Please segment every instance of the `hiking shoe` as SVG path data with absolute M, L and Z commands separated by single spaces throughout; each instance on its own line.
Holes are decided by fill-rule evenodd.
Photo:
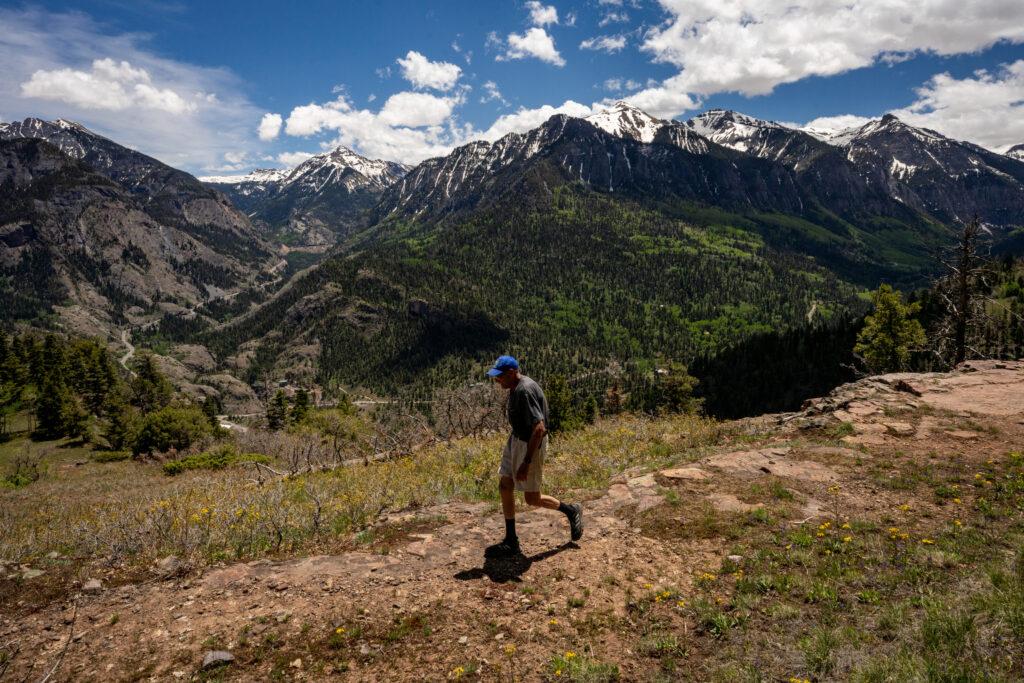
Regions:
M 517 539 L 510 540 L 506 539 L 498 543 L 487 547 L 485 553 L 485 558 L 506 558 L 515 556 L 521 554 L 520 546 Z
M 584 528 L 583 519 L 583 514 L 582 505 L 578 504 L 570 504 L 571 512 L 567 517 L 570 525 L 571 537 L 571 541 L 577 541 L 582 537 Z

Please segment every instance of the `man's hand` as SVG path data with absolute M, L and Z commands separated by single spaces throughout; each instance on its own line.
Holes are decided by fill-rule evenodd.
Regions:
M 524 461 L 519 467 L 517 471 L 515 476 L 516 480 L 521 481 L 526 481 L 530 464 L 530 463 Z

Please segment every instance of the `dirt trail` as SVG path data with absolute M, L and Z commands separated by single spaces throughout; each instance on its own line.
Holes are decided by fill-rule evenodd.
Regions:
M 130 375 L 135 376 L 135 372 L 129 367 L 128 363 L 135 353 L 135 348 L 131 342 L 130 330 L 126 328 L 121 330 L 121 341 L 127 349 L 124 355 L 120 357 L 119 362 L 125 370 L 130 373 Z
M 142 583 L 80 595 L 70 646 L 72 603 L 60 604 L 1 622 L 0 641 L 18 640 L 21 654 L 14 661 L 12 680 L 40 679 L 68 647 L 55 680 L 195 680 L 207 651 L 224 649 L 237 658 L 217 674 L 236 680 L 266 680 L 272 675 L 297 680 L 444 680 L 470 662 L 481 680 L 508 680 L 510 661 L 503 648 L 514 644 L 517 680 L 540 680 L 553 652 L 569 650 L 585 636 L 595 657 L 618 664 L 623 680 L 647 680 L 653 664 L 635 655 L 636 635 L 609 625 L 625 623 L 635 596 L 666 585 L 685 598 L 703 572 L 719 570 L 733 543 L 723 537 L 680 537 L 684 515 L 701 504 L 736 515 L 758 509 L 763 503 L 751 498 L 751 482 L 780 482 L 795 494 L 796 514 L 783 524 L 800 525 L 819 519 L 831 504 L 868 516 L 892 507 L 895 493 L 880 489 L 864 468 L 883 467 L 892 451 L 921 457 L 939 450 L 947 457 L 982 461 L 1024 445 L 1024 363 L 973 363 L 966 371 L 942 375 L 891 375 L 848 385 L 797 413 L 746 420 L 754 443 L 723 448 L 704 459 L 654 473 L 628 472 L 599 497 L 586 502 L 586 534 L 579 544 L 570 544 L 564 518 L 557 512 L 530 510 L 520 513 L 519 532 L 525 555 L 513 561 L 483 561 L 482 552 L 501 534 L 499 515 L 490 504 L 457 503 L 392 515 L 378 525 L 378 532 L 395 531 L 391 539 L 364 552 L 234 564 L 173 578 L 154 578 Z

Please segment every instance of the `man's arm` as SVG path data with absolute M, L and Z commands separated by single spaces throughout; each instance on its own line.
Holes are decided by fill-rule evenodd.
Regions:
M 547 432 L 544 421 L 540 420 L 534 425 L 528 445 L 527 451 L 524 462 L 528 465 L 532 460 L 532 458 L 538 450 L 543 439 Z
M 547 432 L 543 420 L 539 420 L 534 426 L 527 447 L 527 451 L 523 461 L 516 473 L 516 479 L 520 481 L 525 481 L 527 477 L 529 468 L 533 457 L 539 448 L 542 441 Z

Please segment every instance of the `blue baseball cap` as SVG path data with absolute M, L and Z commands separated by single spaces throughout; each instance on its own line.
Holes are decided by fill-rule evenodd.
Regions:
M 502 355 L 497 358 L 494 365 L 486 374 L 490 377 L 495 377 L 508 370 L 519 369 L 519 363 L 515 358 L 509 355 Z

